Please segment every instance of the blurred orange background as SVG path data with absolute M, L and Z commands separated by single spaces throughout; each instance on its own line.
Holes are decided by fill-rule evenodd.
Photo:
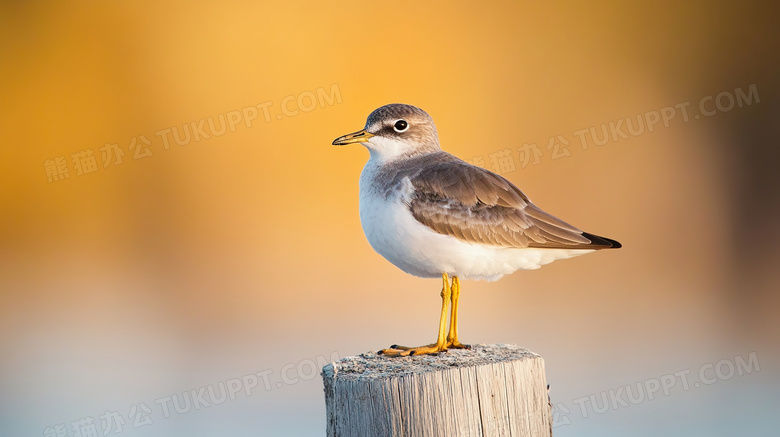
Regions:
M 423 344 L 434 339 L 439 307 L 439 281 L 409 277 L 376 254 L 364 239 L 358 216 L 358 176 L 369 154 L 361 147 L 330 147 L 333 138 L 362 128 L 371 110 L 393 101 L 421 106 L 435 119 L 444 150 L 503 174 L 545 210 L 585 230 L 619 240 L 625 248 L 552 264 L 537 271 L 519 272 L 494 283 L 465 281 L 459 328 L 464 342 L 520 344 L 544 356 L 556 415 L 555 435 L 766 435 L 780 406 L 778 232 L 778 50 L 777 9 L 756 3 L 481 3 L 345 2 L 324 4 L 232 1 L 212 4 L 181 2 L 4 2 L 0 7 L 0 127 L 5 141 L 0 168 L 0 435 L 79 435 L 92 417 L 99 435 L 113 431 L 106 418 L 113 411 L 123 419 L 120 436 L 322 435 L 325 426 L 322 387 L 312 365 L 394 344 Z M 679 384 L 667 395 L 599 414 L 583 412 L 577 399 L 689 368 L 695 376 L 701 366 L 754 353 L 761 371 L 684 391 Z M 218 405 L 165 414 L 159 399 L 261 372 L 270 381 Z M 602 124 L 676 107 L 674 120 L 586 149 L 576 131 L 592 127 L 599 137 Z M 219 128 L 220 116 L 231 125 L 224 134 L 195 137 L 198 124 Z M 543 155 L 524 164 L 523 145 L 536 145 Z M 551 137 L 569 153 L 554 158 Z M 752 101 L 729 107 L 742 93 Z

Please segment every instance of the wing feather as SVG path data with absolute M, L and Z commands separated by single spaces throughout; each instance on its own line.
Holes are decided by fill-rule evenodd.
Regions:
M 431 163 L 415 174 L 408 176 L 413 189 L 409 207 L 415 219 L 440 234 L 449 235 L 468 242 L 515 248 L 533 247 L 538 248 L 593 249 L 616 247 L 610 240 L 591 235 L 543 211 L 535 205 L 516 187 L 506 179 L 489 171 L 472 165 L 448 155 L 452 158 Z

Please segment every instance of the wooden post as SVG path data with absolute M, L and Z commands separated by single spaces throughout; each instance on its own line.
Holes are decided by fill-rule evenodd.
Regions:
M 322 371 L 325 389 L 327 424 L 327 436 L 332 437 L 468 436 L 481 437 L 517 436 L 552 437 L 552 417 L 546 383 L 543 359 L 539 355 L 514 345 L 474 345 L 471 350 L 454 349 L 436 356 L 429 355 L 395 358 L 384 357 L 373 352 L 345 358 L 325 366 Z

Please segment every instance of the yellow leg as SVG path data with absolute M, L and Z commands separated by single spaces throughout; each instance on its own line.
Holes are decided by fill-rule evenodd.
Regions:
M 445 333 L 447 314 L 447 307 L 450 300 L 452 291 L 450 287 L 448 275 L 444 272 L 442 275 L 443 282 L 443 286 L 441 294 L 442 300 L 442 304 L 438 335 L 436 343 L 429 345 L 412 348 L 409 348 L 395 345 L 388 349 L 384 349 L 378 352 L 391 357 L 415 355 L 438 353 L 447 350 L 446 344 Z
M 456 275 L 452 280 L 451 295 L 452 304 L 451 307 L 451 312 L 449 332 L 447 336 L 446 348 L 469 348 L 469 346 L 463 344 L 458 341 L 458 310 L 459 306 L 460 284 L 459 279 Z

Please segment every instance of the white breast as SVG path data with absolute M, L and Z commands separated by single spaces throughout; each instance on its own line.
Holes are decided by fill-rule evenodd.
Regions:
M 405 272 L 419 277 L 434 278 L 446 273 L 466 279 L 479 279 L 494 280 L 520 269 L 535 269 L 550 262 L 592 252 L 592 250 L 541 249 L 527 249 L 504 248 L 461 241 L 454 237 L 437 233 L 415 219 L 408 208 L 408 202 L 412 189 L 409 179 L 404 179 L 386 198 L 383 190 L 378 190 L 374 180 L 379 166 L 371 158 L 364 168 L 360 180 L 360 216 L 365 235 L 374 250 Z

